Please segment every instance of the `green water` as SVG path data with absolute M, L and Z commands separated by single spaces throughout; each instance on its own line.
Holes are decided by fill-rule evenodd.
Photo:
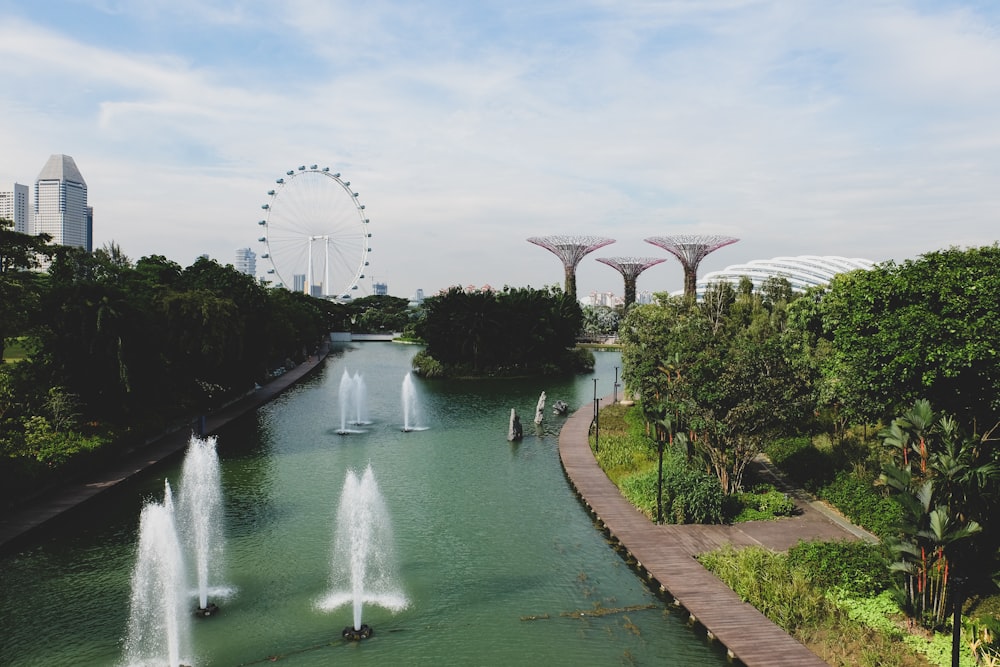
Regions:
M 236 591 L 216 617 L 197 620 L 193 626 L 194 665 L 284 664 L 289 665 L 727 665 L 724 651 L 685 624 L 685 616 L 655 596 L 604 539 L 566 481 L 558 458 L 557 433 L 564 419 L 546 410 L 543 429 L 537 433 L 532 419 L 539 393 L 589 409 L 594 394 L 611 395 L 618 353 L 599 353 L 594 375 L 557 380 L 415 381 L 426 431 L 403 433 L 401 386 L 416 347 L 367 342 L 340 349 L 317 374 L 218 436 L 226 510 L 227 582 Z M 179 456 L 77 513 L 72 521 L 38 537 L 37 542 L 0 560 L 0 665 L 120 665 L 139 512 L 145 500 L 161 500 L 164 477 L 177 487 L 180 470 Z M 366 605 L 362 620 L 374 628 L 375 636 L 363 642 L 344 642 L 339 632 L 353 621 L 350 605 L 325 613 L 314 605 L 327 591 L 337 504 L 348 468 L 360 473 L 370 463 L 392 519 L 399 579 L 410 606 L 397 614 Z M 344 368 L 365 378 L 371 423 L 362 434 L 340 435 L 338 389 Z M 526 428 L 523 442 L 511 444 L 506 439 L 510 408 L 516 408 Z

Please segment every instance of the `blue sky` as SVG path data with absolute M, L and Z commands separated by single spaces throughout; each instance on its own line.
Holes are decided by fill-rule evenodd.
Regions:
M 784 255 L 827 254 L 898 261 L 943 247 L 991 245 L 1000 235 L 1000 11 L 994 3 L 885 0 L 645 0 L 430 2 L 139 0 L 0 1 L 0 183 L 32 183 L 51 153 L 71 154 L 86 179 L 95 215 L 95 245 L 116 241 L 131 258 L 160 253 L 186 266 L 202 253 L 228 264 L 238 246 L 259 248 L 257 221 L 275 179 L 297 165 L 318 163 L 345 174 L 365 204 L 373 237 L 369 276 L 385 282 L 398 297 L 456 285 L 561 285 L 563 268 L 554 255 L 524 240 L 535 235 L 585 234 L 617 239 L 583 260 L 578 270 L 578 292 L 622 291 L 620 275 L 594 257 L 667 255 L 643 238 L 678 233 L 725 234 L 742 239 L 705 259 L 701 273 L 753 259 Z M 641 276 L 639 290 L 675 290 L 683 286 L 680 265 L 671 257 Z

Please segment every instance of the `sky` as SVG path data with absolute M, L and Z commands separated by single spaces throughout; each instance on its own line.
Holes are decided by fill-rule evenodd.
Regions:
M 0 0 L 0 184 L 33 184 L 51 153 L 72 155 L 87 182 L 89 203 L 95 208 L 94 245 L 116 242 L 131 259 L 160 254 L 187 267 L 201 254 L 231 264 L 239 246 L 263 252 L 258 221 L 276 178 L 301 165 L 319 164 L 341 173 L 364 204 L 372 239 L 363 293 L 377 280 L 398 297 L 455 285 L 561 286 L 564 270 L 557 256 L 525 240 L 531 236 L 582 235 L 616 239 L 585 257 L 577 268 L 578 294 L 623 290 L 621 275 L 596 257 L 668 258 L 639 276 L 639 291 L 674 291 L 683 286 L 680 262 L 644 238 L 676 234 L 726 235 L 741 239 L 705 258 L 700 274 L 755 259 L 794 255 L 836 255 L 897 262 L 949 247 L 991 246 L 1000 235 L 1000 6 L 993 2 L 910 0 L 490 0 L 477 1 L 203 0 Z

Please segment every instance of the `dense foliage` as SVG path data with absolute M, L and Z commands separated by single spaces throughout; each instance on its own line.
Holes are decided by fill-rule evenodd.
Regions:
M 581 328 L 582 312 L 578 302 L 557 288 L 541 290 L 505 287 L 502 291 L 470 290 L 454 287 L 443 293 L 425 300 L 423 317 L 415 327 L 416 334 L 425 342 L 426 348 L 414 361 L 417 371 L 427 375 L 500 375 L 547 374 L 590 369 L 593 365 L 592 356 L 574 350 L 577 334 Z
M 879 547 L 863 542 L 801 542 L 786 553 L 773 552 L 761 547 L 736 549 L 730 545 L 699 556 L 698 561 L 724 581 L 744 600 L 753 605 L 820 656 L 827 664 L 909 667 L 950 664 L 947 644 L 940 635 L 925 637 L 906 633 L 900 622 L 899 610 L 886 587 L 888 580 L 878 574 L 887 572 L 884 555 Z M 972 665 L 972 652 L 963 645 L 962 665 Z
M 853 422 L 884 423 L 922 398 L 983 432 L 1000 420 L 1000 395 L 992 389 L 1000 385 L 1000 246 L 966 249 L 953 249 L 929 253 L 901 264 L 888 263 L 869 271 L 858 271 L 836 277 L 827 291 L 818 294 L 802 315 L 803 327 L 818 347 L 829 351 L 817 357 L 823 374 L 820 389 L 825 409 L 844 411 Z
M 743 467 L 761 450 L 799 484 L 832 503 L 851 519 L 879 535 L 891 548 L 901 608 L 910 618 L 936 628 L 947 624 L 950 611 L 968 592 L 979 606 L 995 589 L 1000 531 L 994 520 L 1000 500 L 997 472 L 1000 456 L 994 437 L 1000 414 L 1000 247 L 936 251 L 900 264 L 890 263 L 836 277 L 828 287 L 794 296 L 776 280 L 756 291 L 747 280 L 737 289 L 716 285 L 697 303 L 660 295 L 657 304 L 633 308 L 622 323 L 624 380 L 643 414 L 651 437 L 686 441 L 691 458 L 711 467 L 729 493 L 740 488 Z M 977 632 L 988 634 L 989 619 L 980 621 Z M 966 588 L 956 586 L 954 577 L 966 579 Z
M 765 484 L 756 485 L 751 491 L 725 495 L 718 479 L 700 460 L 690 458 L 680 442 L 663 443 L 662 476 L 659 464 L 659 444 L 645 432 L 642 414 L 637 408 L 617 403 L 602 409 L 599 436 L 594 458 L 627 499 L 653 521 L 658 518 L 664 522 L 677 524 L 698 523 L 711 524 L 770 519 L 780 516 L 790 516 L 795 504 L 786 495 Z M 662 504 L 657 512 L 657 500 Z
M 113 244 L 89 254 L 78 248 L 46 246 L 52 261 L 46 272 L 39 271 L 34 238 L 11 232 L 0 236 L 3 339 L 16 339 L 25 353 L 21 361 L 0 364 L 0 503 L 28 489 L 98 463 L 110 456 L 108 442 L 123 446 L 173 423 L 194 417 L 246 393 L 276 370 L 312 355 L 330 330 L 345 325 L 341 307 L 282 289 L 268 289 L 253 278 L 203 257 L 185 269 L 161 256 L 144 257 L 133 263 Z
M 620 330 L 623 352 L 623 376 L 660 438 L 673 438 L 674 434 L 685 434 L 695 455 L 701 457 L 718 478 L 727 495 L 740 491 L 745 468 L 760 451 L 767 440 L 798 426 L 809 416 L 809 368 L 788 350 L 786 315 L 792 293 L 785 279 L 773 279 L 758 293 L 747 279 L 738 291 L 723 282 L 710 290 L 703 301 L 695 303 L 679 297 L 662 299 L 659 303 L 631 308 Z
M 46 234 L 31 236 L 14 231 L 14 225 L 12 221 L 0 218 L 0 358 L 2 358 L 6 340 L 16 335 L 25 326 L 27 314 L 37 308 L 37 301 L 39 289 L 39 275 L 35 270 L 48 255 L 50 236 Z
M 621 309 L 599 305 L 587 305 L 582 307 L 583 315 L 581 335 L 587 339 L 598 341 L 617 336 L 621 318 Z
M 955 591 L 955 580 L 979 578 L 969 583 L 976 589 L 989 582 L 989 573 L 995 571 L 998 542 L 993 518 L 1000 507 L 1000 473 L 991 442 L 979 437 L 965 435 L 952 417 L 935 413 L 927 400 L 919 400 L 880 434 L 886 447 L 893 452 L 892 462 L 884 464 L 880 482 L 891 489 L 902 510 L 895 534 L 886 541 L 897 561 L 893 567 L 903 575 L 903 600 L 906 611 L 930 627 L 942 627 L 952 607 L 948 604 L 956 596 L 964 595 L 964 590 Z
M 416 313 L 409 305 L 409 301 L 403 298 L 386 295 L 371 295 L 352 300 L 343 306 L 350 324 L 349 330 L 355 333 L 399 333 L 409 331 L 412 326 L 412 320 Z

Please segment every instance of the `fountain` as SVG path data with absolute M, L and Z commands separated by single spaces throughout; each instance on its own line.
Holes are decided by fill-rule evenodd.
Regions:
M 416 389 L 412 377 L 412 373 L 408 372 L 405 376 L 402 385 L 403 430 L 405 432 L 419 431 L 426 430 L 428 427 L 420 425 L 420 412 Z
M 218 611 L 218 606 L 208 601 L 210 584 L 219 581 L 224 559 L 224 544 L 222 518 L 223 508 L 219 460 L 216 449 L 216 437 L 202 438 L 191 436 L 182 469 L 178 508 L 179 526 L 183 541 L 193 558 L 197 580 L 198 606 L 195 613 L 201 617 L 207 617 Z M 222 586 L 211 589 L 215 595 L 226 595 L 230 591 Z
M 367 412 L 367 388 L 363 377 L 360 373 L 356 373 L 353 377 L 354 399 L 354 404 L 356 416 L 353 423 L 357 425 L 365 425 L 370 423 Z
M 366 411 L 367 407 L 366 386 L 363 378 L 358 372 L 352 376 L 346 368 L 341 377 L 338 396 L 340 412 L 340 427 L 336 433 L 343 435 L 354 433 L 362 433 L 362 430 L 349 429 L 348 425 L 362 425 L 370 423 L 367 419 Z
M 405 608 L 409 603 L 395 580 L 391 524 L 385 503 L 376 483 L 370 464 L 360 478 L 351 469 L 347 472 L 338 508 L 331 568 L 331 591 L 317 603 L 319 609 L 331 611 L 350 602 L 353 606 L 353 624 L 344 628 L 342 637 L 353 640 L 366 639 L 372 635 L 372 628 L 362 622 L 362 608 L 364 603 L 375 604 L 395 613 Z
M 164 503 L 147 503 L 141 511 L 137 557 L 131 580 L 130 612 L 124 651 L 124 665 L 133 666 L 165 663 L 170 667 L 179 667 L 189 654 L 190 616 L 185 607 L 185 575 L 183 558 L 175 525 L 173 500 L 169 483 L 165 482 Z

